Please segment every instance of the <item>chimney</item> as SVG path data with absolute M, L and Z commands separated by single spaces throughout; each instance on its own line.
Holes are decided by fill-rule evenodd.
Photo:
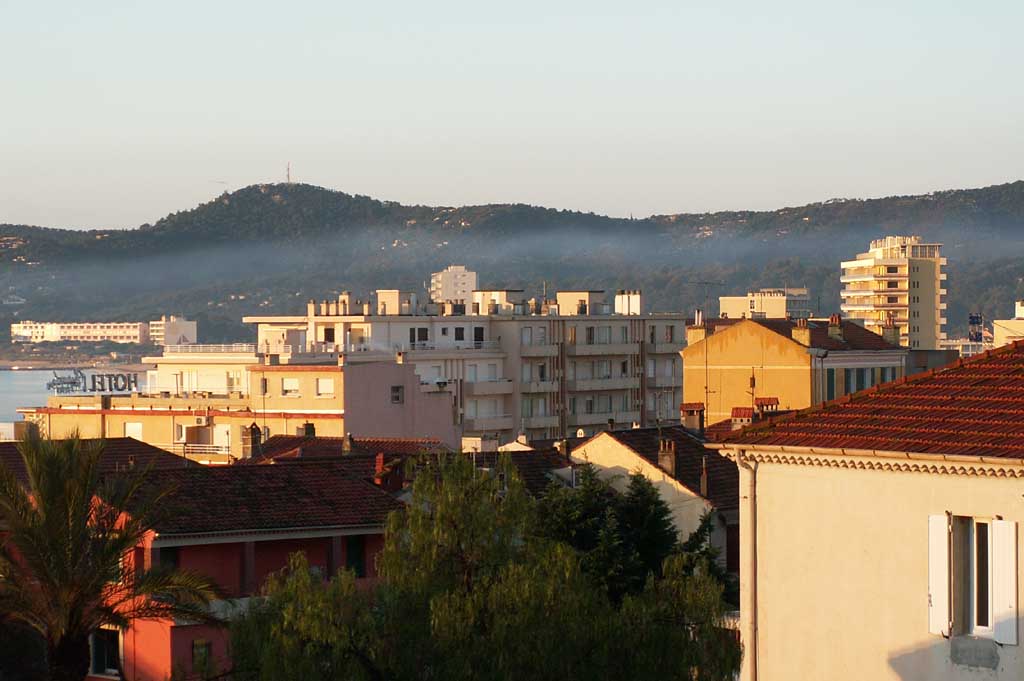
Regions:
M 353 451 L 354 447 L 354 439 L 351 433 L 346 433 L 343 440 L 342 445 L 342 453 L 349 453 Z
M 663 438 L 659 440 L 658 464 L 662 469 L 672 477 L 676 477 L 676 449 L 674 441 Z
M 895 325 L 892 312 L 888 312 L 885 323 L 882 328 L 882 336 L 885 341 L 892 345 L 899 346 L 900 344 L 900 337 L 899 328 Z
M 129 470 L 134 469 L 135 465 L 135 456 L 130 454 L 127 458 L 127 466 Z
M 844 338 L 842 324 L 842 317 L 838 314 L 833 314 L 829 317 L 828 328 L 828 334 L 830 338 L 842 341 Z
M 316 436 L 315 425 L 310 422 L 305 422 L 303 425 L 303 433 L 304 437 L 311 438 Z
M 704 438 L 705 420 L 705 408 L 703 403 L 682 403 L 680 406 L 680 417 L 682 425 L 690 431 L 698 431 L 699 437 Z
M 321 300 L 319 307 L 319 314 L 322 316 L 326 316 L 328 313 L 328 302 L 325 300 Z
M 312 317 L 316 316 L 316 305 L 315 300 L 311 299 L 307 302 L 307 316 Z
M 791 329 L 791 336 L 794 341 L 808 347 L 811 347 L 811 334 L 807 319 L 801 318 L 796 320 L 795 326 Z
M 374 479 L 374 483 L 379 486 L 383 485 L 384 470 L 385 472 L 384 454 L 380 451 L 376 456 L 375 460 Z
M 614 418 L 609 418 L 607 421 L 607 430 L 610 431 L 614 431 L 615 427 L 615 422 Z
M 702 456 L 702 465 L 700 477 L 700 495 L 706 499 L 708 495 L 708 484 L 707 461 L 707 455 Z
M 555 448 L 562 457 L 568 457 L 568 443 L 566 439 L 562 439 L 555 442 Z

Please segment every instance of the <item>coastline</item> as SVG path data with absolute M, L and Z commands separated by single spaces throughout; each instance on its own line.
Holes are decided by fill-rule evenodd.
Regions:
M 102 370 L 119 373 L 141 373 L 155 368 L 155 364 L 145 364 L 141 363 L 123 364 L 99 362 L 77 362 L 59 363 L 46 360 L 30 360 L 20 361 L 0 360 L 0 371 L 22 371 L 53 370 L 58 371 L 75 369 L 90 370 Z

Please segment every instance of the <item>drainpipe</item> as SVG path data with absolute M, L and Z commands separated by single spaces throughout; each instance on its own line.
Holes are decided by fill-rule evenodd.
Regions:
M 750 473 L 749 498 L 750 511 L 748 520 L 751 532 L 749 571 L 749 604 L 751 637 L 749 655 L 750 673 L 745 681 L 758 681 L 759 634 L 757 605 L 758 601 L 758 577 L 757 570 L 758 562 L 757 539 L 757 472 L 758 466 L 757 462 L 748 462 L 745 457 L 745 452 L 738 450 L 736 454 L 736 464 Z M 741 614 L 744 606 L 741 602 Z

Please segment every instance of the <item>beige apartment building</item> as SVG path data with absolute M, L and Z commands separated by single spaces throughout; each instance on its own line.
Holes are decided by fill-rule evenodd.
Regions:
M 150 343 L 156 346 L 189 344 L 198 342 L 197 325 L 195 321 L 188 320 L 171 315 L 162 315 L 160 319 L 149 322 L 149 337 Z
M 809 293 L 807 288 L 763 288 L 757 291 L 750 291 L 744 296 L 719 296 L 720 316 L 732 319 L 742 318 L 761 319 L 786 319 L 809 318 L 811 314 Z
M 827 679 L 831 681 L 952 681 L 970 679 L 1017 681 L 1024 677 L 1024 656 L 1020 637 L 1024 583 L 1020 576 L 1024 522 L 1022 424 L 1016 415 L 1024 406 L 1024 343 L 1015 343 L 941 369 L 738 432 L 721 444 L 711 444 L 739 466 L 740 580 L 740 633 L 743 652 L 742 681 L 791 681 L 795 679 Z
M 457 416 L 465 436 L 497 435 L 501 442 L 510 442 L 522 433 L 536 440 L 597 432 L 613 424 L 677 423 L 682 381 L 679 353 L 686 341 L 684 315 L 644 313 L 640 291 L 620 291 L 609 300 L 603 291 L 560 291 L 551 300 L 526 300 L 522 290 L 476 290 L 464 301 L 421 304 L 414 292 L 378 289 L 371 301 L 354 300 L 346 291 L 335 300 L 308 303 L 305 315 L 243 318 L 258 327 L 258 346 L 265 351 L 292 346 L 338 353 L 348 365 L 398 356 L 413 367 L 423 383 L 453 390 Z
M 292 351 L 290 347 L 271 354 L 257 353 L 255 344 L 166 346 L 163 356 L 143 358 L 157 367 L 148 373 L 145 390 L 123 395 L 54 395 L 45 405 L 19 408 L 25 420 L 37 425 L 42 436 L 63 437 L 76 430 L 84 437 L 131 437 L 204 462 L 223 463 L 249 456 L 257 445 L 272 436 L 314 433 L 321 436 L 390 437 L 434 437 L 453 448 L 459 444 L 451 392 L 440 386 L 422 383 L 412 366 L 392 360 L 346 365 L 343 357 Z
M 947 260 L 941 254 L 941 244 L 924 243 L 920 236 L 889 236 L 871 242 L 869 251 L 857 255 L 856 259 L 842 262 L 842 311 L 847 318 L 861 321 L 867 329 L 880 333 L 890 318 L 899 331 L 901 345 L 919 350 L 938 350 L 946 337 L 943 328 L 947 321 L 943 314 L 946 309 L 944 283 L 947 275 L 941 271 Z
M 148 324 L 144 322 L 45 322 L 25 321 L 10 324 L 12 342 L 38 343 L 43 342 L 100 342 L 105 341 L 130 344 L 144 344 L 149 342 L 149 331 Z

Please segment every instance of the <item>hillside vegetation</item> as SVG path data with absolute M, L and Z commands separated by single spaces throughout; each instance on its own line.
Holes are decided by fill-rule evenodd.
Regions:
M 63 230 L 0 224 L 0 290 L 27 298 L 26 305 L 3 305 L 5 328 L 11 317 L 42 319 L 138 319 L 171 312 L 200 319 L 202 337 L 207 341 L 247 340 L 252 334 L 238 321 L 243 314 L 300 313 L 307 299 L 329 297 L 346 288 L 361 296 L 376 287 L 422 288 L 431 271 L 458 262 L 480 271 L 482 286 L 523 288 L 538 295 L 543 287 L 642 288 L 652 310 L 691 310 L 708 300 L 714 313 L 717 296 L 759 286 L 808 285 L 821 314 L 838 309 L 839 261 L 866 249 L 870 240 L 888 234 L 915 233 L 944 244 L 949 263 L 948 297 L 951 334 L 962 330 L 968 310 L 980 310 L 989 318 L 1010 316 L 1015 298 L 1024 296 L 1024 181 L 992 187 L 870 200 L 844 199 L 776 210 L 666 215 L 634 220 L 514 204 L 455 207 L 407 206 L 302 184 L 253 185 L 132 230 Z

